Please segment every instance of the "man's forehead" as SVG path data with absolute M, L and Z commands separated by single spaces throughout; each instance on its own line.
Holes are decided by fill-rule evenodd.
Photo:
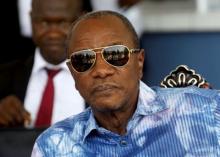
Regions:
M 73 52 L 85 49 L 93 49 L 93 48 L 109 46 L 114 45 L 124 45 L 129 46 L 133 45 L 133 41 L 129 33 L 127 33 L 126 29 L 123 28 L 125 27 L 120 28 L 120 24 L 118 24 L 114 23 L 111 27 L 107 24 L 102 25 L 103 20 L 102 20 L 98 22 L 90 21 L 91 19 L 84 21 L 83 21 L 74 30 L 70 40 L 69 47 L 70 51 Z M 92 27 L 90 22 L 92 22 L 93 26 Z
M 115 31 L 125 30 L 127 31 L 125 24 L 122 21 L 122 20 L 117 17 L 109 15 L 105 15 L 107 16 L 95 17 L 94 17 L 83 19 L 79 21 L 73 26 L 72 33 L 73 34 L 77 33 L 79 31 L 85 31 L 86 34 L 88 32 L 86 31 L 94 32 L 91 30 L 97 31 L 97 33 L 106 30 L 114 32 Z M 95 30 L 96 29 L 98 30 Z M 99 31 L 100 30 L 102 31 Z
M 118 32 L 123 32 L 127 33 L 128 32 L 124 31 L 126 29 L 123 23 L 118 18 L 111 16 L 106 16 L 104 17 L 96 18 L 92 18 L 84 19 L 75 24 L 72 29 L 71 32 L 72 37 L 75 37 L 76 34 L 80 34 L 76 37 L 80 37 L 85 36 L 90 33 L 93 34 L 100 34 L 104 35 L 107 34 L 111 35 Z

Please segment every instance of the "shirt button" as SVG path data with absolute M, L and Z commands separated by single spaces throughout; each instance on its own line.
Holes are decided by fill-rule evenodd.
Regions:
M 127 145 L 127 141 L 123 140 L 121 140 L 120 143 L 121 146 L 126 146 Z

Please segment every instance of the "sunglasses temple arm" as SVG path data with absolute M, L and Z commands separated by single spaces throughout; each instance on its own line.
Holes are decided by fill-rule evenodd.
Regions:
M 131 53 L 139 53 L 140 51 L 140 49 L 131 49 Z

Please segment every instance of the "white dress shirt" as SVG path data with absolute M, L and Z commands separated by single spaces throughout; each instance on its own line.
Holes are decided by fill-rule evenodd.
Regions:
M 36 119 L 37 114 L 39 109 L 42 96 L 47 80 L 47 73 L 45 69 L 44 70 L 45 67 L 57 69 L 59 68 L 63 69 L 53 78 L 55 91 L 54 94 L 54 102 L 52 120 L 52 124 L 56 122 L 64 119 L 70 116 L 78 113 L 84 110 L 85 106 L 85 104 L 84 99 L 80 96 L 79 92 L 75 89 L 75 83 L 73 78 L 65 62 L 62 63 L 56 66 L 47 63 L 41 55 L 39 49 L 37 48 L 35 53 L 33 66 L 29 81 L 26 92 L 24 103 L 25 108 L 30 112 L 32 120 L 30 127 L 33 127 Z

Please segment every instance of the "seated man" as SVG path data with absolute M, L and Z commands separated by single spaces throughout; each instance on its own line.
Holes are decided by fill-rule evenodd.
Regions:
M 156 88 L 152 89 L 141 81 L 144 58 L 144 50 L 139 48 L 139 44 L 137 35 L 129 21 L 123 16 L 115 12 L 107 11 L 100 11 L 87 14 L 76 21 L 74 26 L 72 27 L 67 45 L 68 57 L 69 59 L 67 64 L 75 80 L 75 86 L 86 101 L 91 106 L 82 113 L 57 123 L 48 129 L 38 137 L 33 149 L 32 157 L 37 157 L 54 156 L 59 157 L 63 156 L 70 157 L 96 157 L 94 156 L 111 157 L 115 156 L 124 157 L 181 157 L 192 156 L 215 157 L 220 156 L 220 123 L 218 119 L 220 115 L 213 112 L 220 106 L 220 97 L 216 90 L 205 90 L 194 86 L 186 88 Z

